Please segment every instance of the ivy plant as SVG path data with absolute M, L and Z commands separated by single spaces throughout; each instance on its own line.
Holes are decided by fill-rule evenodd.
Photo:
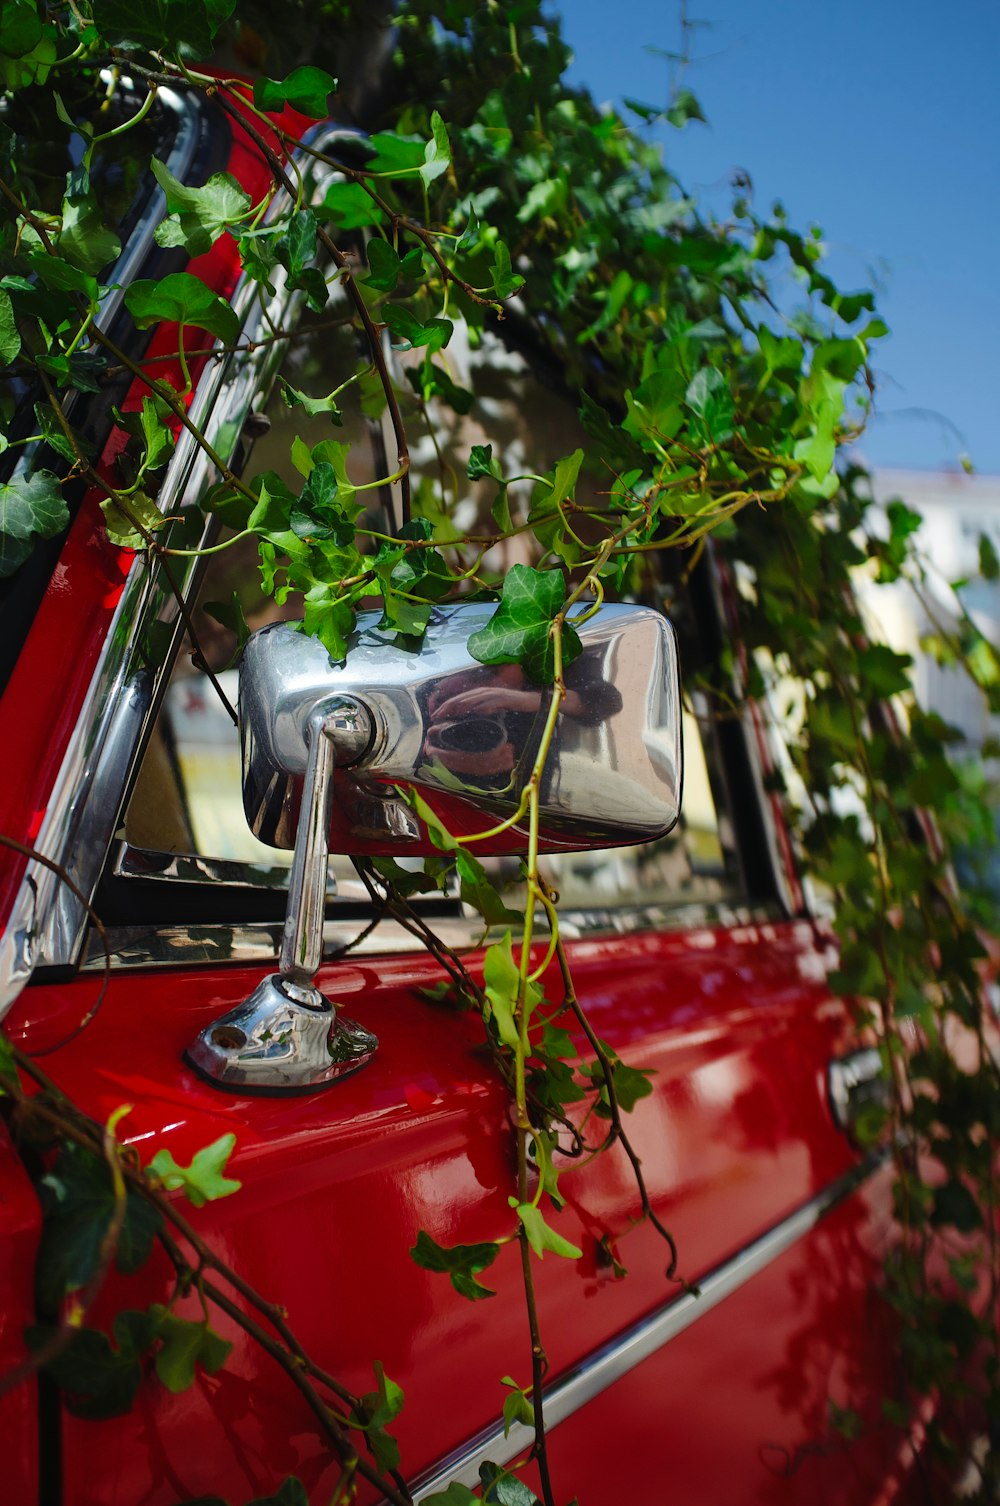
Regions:
M 486 833 L 453 835 L 416 801 L 439 855 L 419 876 L 381 859 L 361 871 L 380 907 L 416 929 L 446 971 L 451 999 L 480 1009 L 486 1043 L 511 1095 L 517 1166 L 502 1240 L 444 1248 L 420 1230 L 411 1256 L 473 1303 L 491 1299 L 490 1268 L 504 1243 L 519 1247 L 531 1341 L 521 1379 L 505 1377 L 504 1423 L 531 1426 L 544 1506 L 555 1506 L 541 1403 L 546 1356 L 534 1298 L 535 1262 L 580 1256 L 559 1228 L 562 1135 L 580 1140 L 578 1105 L 602 1130 L 592 1148 L 623 1145 L 634 1173 L 637 1214 L 658 1229 L 675 1282 L 683 1259 L 653 1210 L 625 1120 L 651 1084 L 593 1033 L 578 997 L 554 899 L 539 869 L 536 807 L 581 624 L 608 594 L 641 590 L 653 558 L 675 550 L 689 569 L 709 547 L 732 584 L 732 619 L 746 658 L 729 652 L 704 680 L 731 715 L 775 685 L 795 687 L 802 722 L 790 754 L 804 798 L 785 791 L 805 873 L 829 895 L 839 958 L 830 984 L 849 997 L 882 1051 L 891 1095 L 861 1126 L 894 1157 L 897 1233 L 884 1278 L 902 1333 L 907 1393 L 886 1400 L 886 1417 L 902 1426 L 936 1395 L 929 1444 L 953 1465 L 972 1456 L 964 1416 L 989 1440 L 998 1412 L 996 1193 L 997 1055 L 983 993 L 985 900 L 956 888 L 950 855 L 988 830 L 982 795 L 948 761 L 955 733 L 913 698 L 911 660 L 871 640 L 853 590 L 857 571 L 925 587 L 913 513 L 901 502 L 878 524 L 866 475 L 843 456 L 872 406 L 872 349 L 886 332 L 869 290 L 840 290 L 824 269 L 822 241 L 736 191 L 728 220 L 706 218 L 643 130 L 651 106 L 602 111 L 562 79 L 569 53 L 538 1 L 400 0 L 382 110 L 364 149 L 339 154 L 301 143 L 302 119 L 321 120 L 338 98 L 336 37 L 366 19 L 360 0 L 285 5 L 281 32 L 251 0 L 8 0 L 0 42 L 6 108 L 0 119 L 0 347 L 9 371 L 2 406 L 6 478 L 0 485 L 0 576 L 18 572 L 39 542 L 59 536 L 79 477 L 103 506 L 110 540 L 158 565 L 187 550 L 183 532 L 156 507 L 157 485 L 183 426 L 216 470 L 203 506 L 225 531 L 213 552 L 252 539 L 266 595 L 300 594 L 304 627 L 341 659 L 359 608 L 377 605 L 385 631 L 419 638 L 436 603 L 476 591 L 497 609 L 469 646 L 483 664 L 516 664 L 551 691 L 548 717 L 516 817 L 533 832 L 524 866 L 525 908 L 515 913 L 493 888 L 474 849 Z M 43 1366 L 81 1416 L 127 1411 L 148 1368 L 173 1392 L 225 1366 L 229 1347 L 211 1325 L 221 1311 L 267 1348 L 311 1406 L 320 1440 L 341 1463 L 340 1500 L 361 1476 L 397 1505 L 410 1499 L 392 1427 L 405 1399 L 374 1361 L 372 1391 L 354 1396 L 305 1353 L 276 1306 L 248 1288 L 168 1194 L 180 1191 L 194 1207 L 237 1192 L 225 1136 L 182 1167 L 162 1148 L 144 1164 L 64 1098 L 37 1066 L 4 1046 L 0 1074 L 18 1136 L 35 1154 L 46 1221 L 38 1279 L 66 1320 L 31 1331 L 28 1370 Z M 189 416 L 186 402 L 211 347 L 242 348 L 234 309 L 200 274 L 198 259 L 224 243 L 264 299 L 279 277 L 317 314 L 343 309 L 366 352 L 329 393 L 281 385 L 290 408 L 329 419 L 332 437 L 293 449 L 294 484 L 272 472 L 234 476 Z M 459 326 L 471 344 L 514 326 L 577 407 L 586 442 L 543 474 L 523 475 L 497 438 L 470 449 L 467 477 L 482 492 L 491 522 L 474 537 L 455 523 L 454 497 L 438 474 L 414 475 L 411 435 L 474 405 L 448 355 Z M 180 183 L 144 136 L 163 86 L 202 93 L 268 173 L 257 200 L 227 172 Z M 166 196 L 157 242 L 191 265 L 123 289 L 124 307 L 138 329 L 169 331 L 176 382 L 128 358 L 105 321 L 136 165 Z M 167 1304 L 117 1314 L 108 1332 L 89 1317 L 108 1270 L 135 1270 L 157 1244 L 175 1266 L 178 1293 L 197 1287 L 205 1312 L 195 1320 Z M 409 897 L 452 871 L 492 932 L 480 982 L 409 908 Z M 355 383 L 395 437 L 386 475 L 355 484 L 337 400 Z M 125 456 L 117 473 L 98 466 L 78 415 L 123 366 L 143 389 L 138 409 L 114 414 Z M 1000 711 L 1000 661 L 967 614 L 935 640 L 941 658 L 963 666 Z M 481 1497 L 511 1506 L 536 1499 L 516 1474 L 484 1464 Z M 678 133 L 702 115 L 695 95 L 678 86 L 664 116 Z M 994 1499 L 999 1476 L 993 1445 L 975 1455 L 977 1500 Z M 240 647 L 247 629 L 239 597 L 211 605 Z M 234 45 L 264 60 L 255 78 L 233 77 L 225 61 Z M 609 478 L 597 503 L 578 500 L 584 467 Z M 790 270 L 802 305 L 787 315 L 773 288 Z M 492 563 L 515 537 L 527 552 L 505 572 Z M 456 1506 L 475 1497 L 456 1482 L 429 1503 Z M 302 1506 L 307 1493 L 291 1478 L 271 1501 Z M 555 1016 L 573 1018 L 589 1046 L 581 1057 Z M 394 509 L 380 520 L 366 504 L 393 487 Z M 561 997 L 545 999 L 553 964 Z

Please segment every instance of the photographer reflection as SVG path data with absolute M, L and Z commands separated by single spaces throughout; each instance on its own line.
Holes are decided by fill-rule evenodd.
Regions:
M 517 791 L 528 776 L 539 747 L 553 692 L 552 686 L 541 686 L 529 680 L 518 664 L 467 669 L 433 691 L 425 704 L 426 728 L 422 754 L 428 763 L 444 769 L 468 790 L 488 790 L 498 794 Z M 561 752 L 581 749 L 583 729 L 596 729 L 622 709 L 622 695 L 603 675 L 603 647 L 594 644 L 567 668 L 564 677 L 566 691 L 546 765 L 544 784 L 548 785 L 556 775 Z

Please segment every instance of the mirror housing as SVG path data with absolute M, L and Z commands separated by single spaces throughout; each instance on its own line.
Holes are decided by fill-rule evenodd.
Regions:
M 344 662 L 332 663 L 323 645 L 287 624 L 274 624 L 251 636 L 239 672 L 245 813 L 257 838 L 275 847 L 294 847 L 309 757 L 311 719 L 336 697 L 359 703 L 372 722 L 367 744 L 343 745 L 329 823 L 330 850 L 356 855 L 428 856 L 437 851 L 401 791 L 416 790 L 455 836 L 489 829 L 514 814 L 535 761 L 554 689 L 531 682 L 518 664 L 484 665 L 470 656 L 467 640 L 494 615 L 494 604 L 462 603 L 437 609 L 418 648 L 377 628 L 378 613 L 361 613 Z M 584 652 L 564 671 L 566 691 L 540 789 L 540 842 L 545 851 L 632 844 L 667 834 L 678 818 L 681 788 L 680 693 L 675 638 L 667 620 L 655 611 L 628 605 L 607 605 L 579 627 Z M 478 854 L 525 853 L 528 839 L 527 821 L 473 847 Z
M 343 661 L 335 664 L 322 644 L 287 623 L 272 624 L 250 637 L 241 666 L 239 703 L 245 812 L 254 835 L 270 845 L 294 849 L 278 973 L 263 980 L 248 1000 L 204 1030 L 186 1054 L 192 1066 L 222 1085 L 273 1093 L 310 1091 L 366 1064 L 378 1046 L 373 1035 L 339 1016 L 313 982 L 321 962 L 328 851 L 368 856 L 426 856 L 438 852 L 407 796 L 418 793 L 454 837 L 494 832 L 472 849 L 478 854 L 525 854 L 530 840 L 527 817 L 514 820 L 538 757 L 556 689 L 532 682 L 518 664 L 483 665 L 469 653 L 468 640 L 492 618 L 494 605 L 464 602 L 435 608 L 422 641 L 412 645 L 378 628 L 379 613 L 361 613 Z M 678 819 L 682 784 L 681 705 L 676 639 L 662 614 L 632 605 L 606 605 L 574 622 L 583 649 L 563 674 L 565 690 L 539 782 L 539 847 L 552 852 L 632 844 L 665 836 Z

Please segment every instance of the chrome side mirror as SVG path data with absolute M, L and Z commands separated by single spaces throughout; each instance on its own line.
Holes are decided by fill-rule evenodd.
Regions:
M 253 833 L 273 847 L 295 847 L 278 973 L 265 980 L 244 1004 L 205 1030 L 187 1054 L 196 1068 L 224 1084 L 287 1092 L 314 1089 L 366 1064 L 378 1043 L 367 1032 L 340 1017 L 312 982 L 320 964 L 328 851 L 364 855 L 422 856 L 436 852 L 405 794 L 415 790 L 456 836 L 490 830 L 515 814 L 536 760 L 553 691 L 530 681 L 517 664 L 485 666 L 470 656 L 467 640 L 493 616 L 491 604 L 459 603 L 437 609 L 418 648 L 378 630 L 378 613 L 361 614 L 344 662 L 332 663 L 324 646 L 287 623 L 271 625 L 249 640 L 239 675 L 245 811 Z M 538 833 L 543 850 L 571 850 L 632 844 L 666 835 L 678 819 L 681 789 L 681 709 L 676 644 L 668 622 L 651 609 L 608 604 L 578 626 L 584 651 L 565 671 L 566 694 L 542 774 Z M 475 846 L 477 854 L 520 854 L 528 850 L 527 822 L 520 821 Z

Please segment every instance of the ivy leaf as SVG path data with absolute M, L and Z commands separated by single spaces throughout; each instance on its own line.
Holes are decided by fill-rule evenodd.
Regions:
M 416 317 L 409 308 L 401 304 L 388 304 L 382 312 L 384 321 L 398 341 L 403 342 L 396 348 L 403 349 L 427 347 L 431 352 L 444 348 L 450 341 L 454 327 L 450 320 L 434 317 L 423 322 Z
M 141 44 L 174 58 L 182 44 L 200 58 L 207 56 L 212 50 L 217 31 L 234 9 L 237 0 L 155 0 L 94 0 L 92 9 L 94 23 L 103 41 L 133 46 Z
M 410 1256 L 419 1267 L 430 1271 L 447 1273 L 455 1290 L 469 1300 L 479 1300 L 494 1296 L 495 1292 L 476 1280 L 477 1275 L 492 1264 L 499 1252 L 500 1245 L 492 1242 L 446 1247 L 440 1245 L 424 1230 L 420 1229 L 415 1246 L 410 1249 Z
M 935 1190 L 930 1222 L 937 1227 L 951 1226 L 961 1233 L 970 1233 L 982 1227 L 982 1215 L 975 1198 L 964 1183 L 953 1177 Z
M 488 444 L 484 445 L 478 444 L 472 447 L 467 467 L 467 475 L 470 480 L 491 477 L 499 482 L 504 483 L 503 475 L 498 462 L 494 459 L 492 445 Z
M 137 280 L 126 289 L 123 300 L 140 329 L 164 321 L 197 327 L 214 334 L 226 344 L 235 344 L 239 334 L 239 320 L 231 306 L 196 277 L 188 273 L 174 273 L 158 280 Z
M 334 183 L 326 191 L 322 207 L 341 230 L 365 228 L 383 223 L 385 216 L 360 183 Z
M 343 425 L 343 415 L 332 394 L 314 399 L 294 386 L 284 378 L 280 377 L 282 396 L 289 409 L 300 405 L 310 417 L 328 415 L 333 423 L 339 427 Z
M 297 1477 L 289 1476 L 272 1496 L 256 1498 L 250 1502 L 248 1506 L 309 1506 L 308 1496 L 304 1487 Z
M 155 232 L 155 238 L 160 247 L 183 246 L 193 257 L 207 252 L 225 231 L 241 221 L 251 206 L 251 198 L 232 175 L 220 172 L 212 175 L 202 187 L 192 188 L 183 185 L 158 158 L 153 157 L 150 164 L 153 175 L 164 191 L 170 218 L 162 223 Z
M 62 221 L 57 243 L 59 252 L 72 264 L 92 276 L 97 274 L 108 264 L 116 260 L 121 252 L 121 242 L 117 234 L 105 225 L 102 213 L 95 196 L 89 192 L 81 197 L 67 195 L 62 205 Z
M 243 605 L 238 592 L 234 589 L 230 603 L 215 601 L 207 601 L 203 603 L 202 610 L 230 632 L 236 636 L 236 646 L 229 664 L 234 663 L 240 656 L 249 637 L 250 631 L 245 617 Z
M 699 429 L 709 444 L 721 444 L 733 436 L 735 408 L 733 398 L 725 375 L 715 367 L 704 367 L 697 372 L 686 390 L 686 400 L 699 421 Z
M 986 580 L 992 581 L 1000 578 L 1000 557 L 992 540 L 986 533 L 980 533 L 978 544 L 979 572 Z
M 107 497 L 100 503 L 108 536 L 111 542 L 119 548 L 128 548 L 138 551 L 147 548 L 147 540 L 142 530 L 149 534 L 164 526 L 166 521 L 153 500 L 141 490 L 122 498 L 121 504 Z
M 532 1204 L 518 1204 L 512 1199 L 519 1219 L 526 1232 L 529 1244 L 536 1255 L 541 1259 L 547 1250 L 568 1259 L 579 1259 L 582 1255 L 582 1251 L 549 1226 L 546 1222 L 540 1209 Z
M 236 1135 L 230 1132 L 195 1153 L 189 1167 L 182 1167 L 177 1164 L 171 1152 L 165 1148 L 158 1151 L 147 1169 L 156 1175 L 168 1191 L 181 1188 L 194 1207 L 201 1207 L 207 1202 L 221 1198 L 240 1190 L 242 1184 L 237 1180 L 225 1177 L 223 1173 L 236 1142 Z
M 483 1491 L 482 1500 L 485 1506 L 540 1506 L 538 1499 L 528 1486 L 511 1473 L 490 1461 L 484 1461 L 479 1470 Z
M 508 247 L 502 240 L 498 240 L 495 247 L 493 263 L 491 269 L 491 279 L 494 291 L 498 299 L 505 300 L 517 292 L 525 284 L 525 278 L 512 270 L 511 256 Z
M 422 1498 L 422 1506 L 480 1506 L 480 1498 L 475 1495 L 473 1491 L 459 1482 L 451 1482 L 445 1490 L 436 1492 Z
M 254 103 L 260 110 L 278 112 L 287 104 L 312 119 L 325 119 L 329 114 L 329 95 L 337 91 L 338 81 L 324 70 L 310 65 L 304 65 L 296 68 L 280 82 L 267 78 L 256 79 L 253 87 Z
M 40 1300 L 53 1307 L 68 1293 L 86 1285 L 100 1265 L 102 1244 L 117 1207 L 110 1170 L 105 1161 L 73 1145 L 63 1146 L 51 1170 L 42 1178 L 40 1189 L 45 1219 L 36 1275 Z M 125 1213 L 116 1251 L 116 1267 L 126 1275 L 139 1269 L 146 1261 L 162 1221 L 157 1209 L 137 1192 L 127 1192 Z
M 520 913 L 508 907 L 488 877 L 484 866 L 465 848 L 459 848 L 456 854 L 456 867 L 461 885 L 461 899 L 479 912 L 488 926 L 517 924 L 522 918 Z
M 367 284 L 381 291 L 393 292 L 401 279 L 406 280 L 420 275 L 422 267 L 422 250 L 418 245 L 400 258 L 396 250 L 388 241 L 372 237 L 366 249 L 370 274 L 363 280 Z
M 705 116 L 698 101 L 692 92 L 686 89 L 681 89 L 677 93 L 666 112 L 666 119 L 677 128 L 681 128 L 690 120 L 705 122 Z
M 484 976 L 486 996 L 489 1008 L 488 1015 L 495 1023 L 501 1042 L 514 1051 L 520 1042 L 514 1013 L 519 989 L 520 976 L 518 967 L 513 958 L 512 934 L 509 929 L 502 939 L 488 948 L 484 958 Z
M 398 1469 L 400 1462 L 399 1442 L 387 1431 L 387 1424 L 395 1419 L 403 1409 L 404 1395 L 402 1388 L 386 1376 L 381 1362 L 375 1362 L 374 1367 L 378 1389 L 362 1396 L 364 1420 L 362 1414 L 351 1412 L 350 1425 L 363 1429 L 373 1453 L 377 1467 L 385 1473 Z
M 124 1415 L 131 1409 L 142 1378 L 141 1358 L 154 1343 L 154 1325 L 148 1314 L 126 1309 L 116 1315 L 112 1328 L 118 1347 L 113 1346 L 108 1335 L 96 1329 L 84 1328 L 77 1331 L 64 1349 L 45 1364 L 44 1370 L 62 1389 L 68 1410 L 79 1418 L 98 1419 Z M 30 1349 L 37 1350 L 53 1335 L 50 1327 L 34 1326 L 26 1330 L 25 1339 Z
M 433 110 L 430 119 L 432 138 L 427 144 L 424 153 L 424 159 L 419 168 L 419 175 L 425 187 L 447 170 L 451 160 L 451 149 L 448 134 L 443 119 L 437 110 Z
M 500 605 L 486 626 L 469 637 L 468 648 L 473 657 L 484 664 L 520 663 L 530 677 L 539 683 L 551 683 L 554 673 L 554 651 L 550 634 L 551 625 L 563 606 L 565 599 L 565 581 L 559 571 L 542 571 L 516 563 L 505 577 Z M 568 665 L 583 651 L 579 636 L 568 622 L 562 628 L 563 664 Z
M 156 1336 L 160 1343 L 155 1360 L 156 1374 L 163 1384 L 172 1394 L 180 1394 L 194 1384 L 196 1363 L 209 1374 L 214 1374 L 222 1368 L 233 1346 L 213 1330 L 205 1320 L 194 1321 L 181 1318 L 162 1306 L 154 1305 L 149 1311 L 155 1325 Z
M 60 388 L 71 387 L 80 391 L 97 393 L 101 391 L 100 380 L 107 368 L 108 360 L 104 352 L 76 350 L 69 356 L 60 355 L 56 356 L 38 355 L 35 363 L 53 377 Z
M 305 632 L 310 636 L 316 637 L 326 648 L 333 662 L 341 662 L 346 657 L 349 637 L 354 629 L 356 616 L 354 608 L 339 592 L 338 588 L 320 581 L 306 592 L 304 600 L 303 624 Z
M 528 1396 L 510 1376 L 503 1376 L 501 1382 L 505 1386 L 511 1388 L 503 1403 L 502 1411 L 505 1437 L 509 1437 L 510 1429 L 516 1421 L 530 1427 L 534 1426 L 534 1414 L 532 1404 Z
M 21 339 L 17 328 L 14 311 L 10 296 L 6 289 L 0 288 L 0 361 L 9 366 L 17 358 L 21 348 Z
M 18 475 L 0 485 L 0 578 L 10 575 L 30 554 L 32 537 L 51 538 L 60 533 L 69 523 L 69 513 L 61 492 L 59 480 L 52 472 L 42 469 L 29 476 Z

